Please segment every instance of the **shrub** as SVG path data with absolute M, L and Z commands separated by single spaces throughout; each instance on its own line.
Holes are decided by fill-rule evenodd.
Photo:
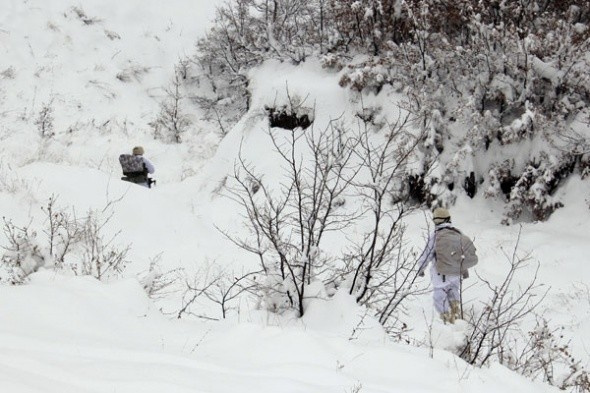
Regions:
M 30 230 L 29 226 L 21 227 L 17 227 L 9 220 L 3 218 L 4 223 L 3 230 L 5 236 L 8 241 L 8 245 L 4 247 L 4 252 L 2 256 L 0 268 L 0 281 L 12 285 L 23 284 L 28 276 L 44 266 L 48 258 L 39 242 L 35 231 Z
M 165 91 L 166 95 L 164 99 L 160 104 L 160 111 L 157 118 L 150 123 L 153 129 L 155 138 L 168 143 L 181 143 L 183 134 L 187 132 L 192 122 L 184 110 L 183 106 L 184 96 L 181 90 L 181 77 L 177 68 L 170 87 Z
M 90 210 L 84 218 L 77 218 L 75 213 L 69 214 L 63 209 L 57 207 L 55 196 L 50 196 L 47 205 L 41 208 L 46 215 L 46 219 L 39 231 L 32 230 L 29 225 L 20 228 L 4 217 L 4 234 L 7 242 L 0 266 L 0 282 L 5 282 L 13 285 L 25 283 L 27 276 L 41 268 L 48 268 L 83 275 L 91 275 L 100 280 L 105 280 L 118 277 L 122 274 L 128 262 L 126 258 L 131 245 L 117 244 L 118 232 L 110 236 L 105 234 L 107 225 L 112 217 L 112 213 L 106 216 L 104 212 Z M 46 235 L 45 239 L 40 238 L 37 233 L 42 233 Z
M 36 125 L 42 138 L 50 138 L 55 135 L 54 130 L 54 125 L 53 108 L 51 100 L 49 103 L 43 105 L 35 121 L 35 125 Z
M 407 299 L 424 289 L 415 286 L 414 261 L 399 247 L 403 242 L 402 218 L 409 212 L 402 203 L 403 170 L 419 139 L 409 137 L 405 132 L 407 119 L 401 119 L 396 123 L 386 126 L 379 133 L 369 121 L 355 133 L 339 122 L 331 122 L 325 130 L 317 133 L 313 126 L 296 133 L 281 133 L 273 128 L 268 131 L 275 150 L 284 164 L 283 178 L 279 185 L 269 182 L 240 156 L 232 182 L 228 187 L 229 197 L 241 205 L 247 218 L 250 237 L 236 238 L 226 233 L 227 237 L 245 250 L 258 256 L 261 264 L 261 275 L 254 284 L 261 298 L 260 305 L 273 312 L 282 312 L 293 309 L 301 316 L 305 313 L 306 298 L 315 294 L 308 294 L 308 287 L 346 288 L 362 304 L 369 306 L 379 317 L 383 324 L 393 326 L 397 321 L 397 314 Z M 342 233 L 362 219 L 368 227 L 358 242 L 352 242 L 346 251 L 333 255 L 325 250 L 324 240 L 329 234 Z
M 319 0 L 306 2 L 287 0 L 268 2 L 253 0 L 234 0 L 219 8 L 215 26 L 200 44 L 194 61 L 201 69 L 199 80 L 206 93 L 197 98 L 206 108 L 209 117 L 226 129 L 250 108 L 248 70 L 269 59 L 299 63 L 311 55 L 320 57 L 324 67 L 342 71 L 339 85 L 363 93 L 379 93 L 388 85 L 408 98 L 402 107 L 412 114 L 413 124 L 423 139 L 415 158 L 414 170 L 406 176 L 414 200 L 431 207 L 452 204 L 460 191 L 474 196 L 479 183 L 487 184 L 489 196 L 495 195 L 510 203 L 503 221 L 545 219 L 562 204 L 551 196 L 565 178 L 576 170 L 586 174 L 585 160 L 574 159 L 574 169 L 568 168 L 573 156 L 581 157 L 580 145 L 588 145 L 587 137 L 570 137 L 572 122 L 587 123 L 590 100 L 590 62 L 583 54 L 590 48 L 590 15 L 584 2 L 573 0 L 559 3 L 533 0 L 528 2 L 466 1 L 388 1 L 361 0 L 351 3 Z M 298 122 L 276 107 L 270 119 L 293 128 Z M 539 167 L 545 156 L 563 161 L 568 169 Z M 515 149 L 530 155 L 528 163 L 512 161 Z M 221 117 L 220 113 L 231 113 L 231 118 Z

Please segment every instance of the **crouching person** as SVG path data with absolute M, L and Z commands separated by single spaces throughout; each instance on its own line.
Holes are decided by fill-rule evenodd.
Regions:
M 435 226 L 434 230 L 429 236 L 427 244 L 418 261 L 418 275 L 423 276 L 426 268 L 432 262 L 430 271 L 433 288 L 433 294 L 434 306 L 444 323 L 454 323 L 456 319 L 461 318 L 461 280 L 468 277 L 468 269 L 476 264 L 478 260 L 473 242 L 452 225 L 449 210 L 441 208 L 436 208 L 433 213 L 433 219 Z
M 132 154 L 120 154 L 119 159 L 123 173 L 121 180 L 127 181 L 150 188 L 155 184 L 155 180 L 148 175 L 155 173 L 155 168 L 151 161 L 143 156 L 144 154 L 144 150 L 142 146 L 137 146 L 132 149 Z

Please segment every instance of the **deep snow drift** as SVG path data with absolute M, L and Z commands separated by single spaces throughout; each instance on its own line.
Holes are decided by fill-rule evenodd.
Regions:
M 306 320 L 300 321 L 299 326 L 280 326 L 271 321 L 266 325 L 247 323 L 247 316 L 239 325 L 192 323 L 166 320 L 154 307 L 135 280 L 126 280 L 107 285 L 90 278 L 65 278 L 44 273 L 35 275 L 28 286 L 7 288 L 0 299 L 0 306 L 3 310 L 0 334 L 0 387 L 7 392 L 176 392 L 422 392 L 487 392 L 508 391 L 529 392 L 552 391 L 547 386 L 535 385 L 498 365 L 486 370 L 473 369 L 447 353 L 438 352 L 433 360 L 428 357 L 428 350 L 393 344 L 387 340 L 377 326 L 367 330 L 362 341 L 351 341 L 338 331 L 337 324 L 350 319 L 356 308 L 347 296 L 337 296 L 329 305 L 321 302 L 313 305 L 311 313 L 322 316 L 330 332 L 306 329 Z
M 180 56 L 192 53 L 194 41 L 205 32 L 216 2 L 167 1 L 88 2 L 10 0 L 1 12 L 0 37 L 2 59 L 0 86 L 0 214 L 16 224 L 41 228 L 46 219 L 41 209 L 54 194 L 59 205 L 83 215 L 89 209 L 103 210 L 106 206 L 112 217 L 105 229 L 112 234 L 121 231 L 116 242 L 131 246 L 124 278 L 103 283 L 89 277 L 76 277 L 41 268 L 25 286 L 0 286 L 0 390 L 12 392 L 162 392 L 388 392 L 439 391 L 444 392 L 551 391 L 551 387 L 533 383 L 497 364 L 488 369 L 473 369 L 445 350 L 462 339 L 462 325 L 444 326 L 434 318 L 429 294 L 412 301 L 402 319 L 409 327 L 408 338 L 425 346 L 421 348 L 393 343 L 374 320 L 345 293 L 339 292 L 330 299 L 311 299 L 306 316 L 302 320 L 265 313 L 245 299 L 227 321 L 206 321 L 201 319 L 179 320 L 164 314 L 179 309 L 182 295 L 175 293 L 154 303 L 144 293 L 138 279 L 158 254 L 164 271 L 180 267 L 203 276 L 216 267 L 237 272 L 256 263 L 257 259 L 234 246 L 215 228 L 243 232 L 239 207 L 218 192 L 226 177 L 232 174 L 239 149 L 270 177 L 280 175 L 271 155 L 263 107 L 285 99 L 285 86 L 316 108 L 316 123 L 320 125 L 358 107 L 358 98 L 338 87 L 338 77 L 311 61 L 299 67 L 268 63 L 252 74 L 252 109 L 222 141 L 199 120 L 198 110 L 194 109 L 194 127 L 181 145 L 167 145 L 152 139 L 149 123 L 158 109 L 158 101 Z M 524 224 L 518 252 L 531 254 L 532 264 L 518 275 L 524 286 L 539 263 L 539 282 L 552 288 L 540 310 L 557 326 L 563 326 L 578 358 L 587 359 L 590 336 L 590 303 L 587 276 L 590 185 L 574 178 L 560 192 L 566 193 L 566 207 L 557 211 L 547 223 Z M 520 227 L 499 225 L 501 209 L 479 195 L 473 200 L 463 197 L 452 210 L 454 222 L 476 240 L 480 261 L 476 272 L 493 282 L 501 279 L 506 267 L 502 249 L 511 254 Z M 159 185 L 153 191 L 121 182 L 116 156 L 141 143 L 156 166 Z M 47 102 L 53 105 L 55 137 L 48 142 L 40 138 L 34 120 Z M 427 220 L 421 211 L 408 218 L 407 238 L 417 251 L 423 246 Z M 397 95 L 386 91 L 378 96 L 364 97 L 364 104 L 378 103 L 393 110 L 386 115 L 393 117 Z M 468 303 L 478 305 L 484 289 L 475 276 L 464 294 Z M 219 319 L 220 311 L 206 301 L 198 305 L 198 315 Z

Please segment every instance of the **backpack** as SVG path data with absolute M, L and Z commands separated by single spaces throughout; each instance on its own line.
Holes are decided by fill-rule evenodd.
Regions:
M 144 164 L 143 157 L 138 155 L 124 154 L 119 155 L 119 161 L 121 165 L 123 173 L 126 176 L 133 177 L 142 175 L 146 176 L 146 170 Z
M 436 258 L 436 268 L 439 273 L 445 275 L 461 275 L 469 269 L 477 264 L 478 260 L 476 253 L 476 249 L 471 239 L 455 228 L 447 227 L 436 230 L 435 248 Z

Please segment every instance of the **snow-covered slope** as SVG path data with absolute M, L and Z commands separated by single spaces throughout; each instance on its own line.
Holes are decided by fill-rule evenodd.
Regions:
M 366 339 L 359 343 L 341 335 L 305 329 L 306 321 L 302 321 L 299 327 L 278 326 L 271 320 L 265 325 L 249 323 L 247 315 L 239 325 L 195 323 L 166 320 L 152 305 L 135 280 L 104 284 L 90 278 L 63 278 L 44 273 L 35 275 L 28 286 L 4 288 L 0 300 L 2 312 L 0 332 L 0 389 L 7 392 L 43 392 L 47 393 L 92 392 L 270 392 L 455 392 L 478 393 L 504 391 L 533 392 L 553 391 L 546 386 L 534 385 L 525 379 L 498 366 L 485 370 L 474 369 L 460 362 L 448 353 L 437 352 L 434 359 L 429 358 L 427 350 L 392 344 L 386 340 L 377 326 L 365 335 Z M 332 305 L 316 304 L 318 314 L 341 314 L 330 323 L 349 318 L 354 309 L 346 297 L 337 298 Z
M 196 125 L 181 146 L 161 146 L 154 141 L 149 123 L 158 115 L 159 107 L 172 78 L 175 66 L 193 53 L 196 39 L 206 32 L 214 15 L 216 1 L 195 1 L 171 0 L 163 4 L 158 0 L 113 2 L 57 0 L 49 2 L 41 0 L 30 1 L 7 0 L 2 2 L 0 16 L 0 133 L 3 147 L 2 162 L 20 164 L 36 160 L 80 164 L 107 172 L 119 171 L 116 157 L 139 143 L 143 144 L 148 155 L 160 161 L 159 175 L 160 181 L 177 180 L 194 172 L 204 157 L 210 156 L 218 137 Z M 42 143 L 37 123 L 44 108 L 49 108 L 54 138 L 51 144 Z
M 153 140 L 149 125 L 158 110 L 158 102 L 180 56 L 192 53 L 194 41 L 203 34 L 214 11 L 214 1 L 134 1 L 6 0 L 0 14 L 0 183 L 0 215 L 20 226 L 29 225 L 41 236 L 47 218 L 41 209 L 54 194 L 58 205 L 81 216 L 91 209 L 113 215 L 106 228 L 107 234 L 121 231 L 117 241 L 131 246 L 123 280 L 106 283 L 42 268 L 27 285 L 0 288 L 0 391 L 17 392 L 200 392 L 423 392 L 552 391 L 546 386 L 534 384 L 500 366 L 475 370 L 447 351 L 394 344 L 354 300 L 340 291 L 330 300 L 312 300 L 302 321 L 264 313 L 244 301 L 227 322 L 208 322 L 171 319 L 160 312 L 179 308 L 183 293 L 174 293 L 155 304 L 146 297 L 137 279 L 159 254 L 162 271 L 180 267 L 205 277 L 214 265 L 235 272 L 257 262 L 222 236 L 216 227 L 244 234 L 239 207 L 218 192 L 226 177 L 232 174 L 240 146 L 247 159 L 270 177 L 280 175 L 265 128 L 264 106 L 286 102 L 286 85 L 291 95 L 304 98 L 315 111 L 318 126 L 374 102 L 392 109 L 399 95 L 387 90 L 379 96 L 358 97 L 339 88 L 336 76 L 312 61 L 298 67 L 270 62 L 252 73 L 252 109 L 217 147 L 218 137 L 206 129 L 194 108 L 193 125 L 182 145 L 169 145 Z M 570 201 L 546 223 L 524 225 L 519 248 L 540 262 L 539 281 L 552 288 L 543 307 L 556 325 L 563 325 L 575 344 L 576 356 L 585 358 L 590 338 L 590 305 L 586 281 L 588 246 L 588 184 L 572 179 L 563 191 Z M 514 247 L 518 228 L 498 225 L 501 208 L 480 197 L 460 200 L 452 212 L 455 223 L 476 239 L 481 261 L 477 272 L 493 281 L 501 279 L 505 258 L 498 249 Z M 443 348 L 461 339 L 461 325 L 452 328 L 433 321 L 431 298 L 426 294 L 411 304 L 403 317 L 412 340 Z M 151 190 L 120 182 L 117 155 L 140 143 L 157 167 L 158 188 Z M 35 121 L 44 105 L 52 104 L 55 136 L 48 141 L 40 139 Z M 408 218 L 408 240 L 418 248 L 422 246 L 426 222 L 421 211 Z M 478 304 L 483 289 L 476 277 L 466 292 L 469 303 Z M 219 310 L 203 302 L 198 314 L 219 319 Z M 523 284 L 534 271 L 534 264 L 521 275 Z

